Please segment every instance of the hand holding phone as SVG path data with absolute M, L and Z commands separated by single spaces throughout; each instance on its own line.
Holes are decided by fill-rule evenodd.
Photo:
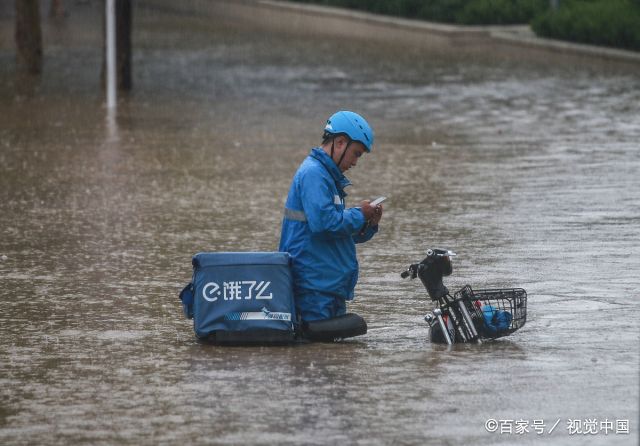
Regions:
M 372 207 L 376 207 L 387 199 L 387 197 L 381 196 L 370 202 L 370 204 Z

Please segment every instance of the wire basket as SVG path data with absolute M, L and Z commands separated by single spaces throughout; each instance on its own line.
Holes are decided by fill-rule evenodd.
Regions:
M 493 339 L 509 335 L 525 325 L 527 312 L 527 293 L 523 288 L 500 289 L 488 289 L 474 290 L 467 284 L 454 294 L 454 301 L 463 301 L 469 312 L 479 334 L 483 338 L 489 338 Z

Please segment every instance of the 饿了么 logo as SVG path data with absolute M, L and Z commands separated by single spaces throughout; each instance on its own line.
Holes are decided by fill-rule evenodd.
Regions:
M 233 300 L 249 300 L 253 299 L 260 300 L 268 300 L 273 299 L 272 293 L 266 293 L 271 283 L 270 281 L 230 281 L 228 282 L 223 282 L 222 287 L 216 282 L 209 282 L 203 286 L 202 297 L 209 302 L 215 302 L 221 297 L 224 301 Z

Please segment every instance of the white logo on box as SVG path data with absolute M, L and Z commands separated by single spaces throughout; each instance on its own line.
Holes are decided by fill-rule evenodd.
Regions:
M 272 292 L 267 294 L 267 290 L 271 283 L 270 281 L 231 281 L 223 283 L 222 289 L 217 282 L 210 282 L 204 285 L 202 293 L 204 299 L 209 302 L 216 302 L 220 296 L 226 301 L 231 300 L 249 300 L 253 299 L 260 300 L 269 300 L 273 298 Z

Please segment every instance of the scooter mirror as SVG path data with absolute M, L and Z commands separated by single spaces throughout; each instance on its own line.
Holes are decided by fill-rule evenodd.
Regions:
M 443 256 L 442 268 L 442 272 L 443 276 L 447 276 L 451 275 L 453 270 L 451 258 L 449 256 L 445 256 L 444 258 Z
M 419 264 L 417 272 L 431 299 L 436 301 L 442 298 L 448 294 L 448 290 L 444 285 L 442 281 L 443 276 L 447 276 L 451 275 L 453 270 L 450 256 L 448 254 L 456 255 L 449 250 L 439 249 L 427 249 L 427 257 Z

